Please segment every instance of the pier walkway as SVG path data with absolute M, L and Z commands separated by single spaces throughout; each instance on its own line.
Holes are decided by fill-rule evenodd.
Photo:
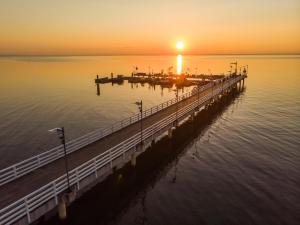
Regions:
M 200 107 L 204 106 L 215 100 L 222 94 L 229 91 L 235 86 L 244 82 L 246 75 L 237 75 L 226 79 L 222 79 L 198 88 L 194 88 L 193 91 L 147 110 L 143 111 L 142 115 L 143 133 L 143 147 L 140 141 L 140 114 L 135 115 L 125 120 L 121 121 L 108 129 L 96 131 L 78 139 L 67 143 L 70 182 L 73 189 L 79 192 L 92 183 L 103 178 L 112 172 L 113 167 L 119 167 L 130 160 L 137 151 L 141 151 L 154 140 L 174 126 L 174 122 L 176 122 L 184 119 Z M 67 181 L 66 177 L 62 146 L 59 146 L 45 155 L 46 157 L 42 154 L 0 171 L 0 224 L 28 224 L 34 221 L 55 207 L 58 203 L 60 198 L 67 188 Z

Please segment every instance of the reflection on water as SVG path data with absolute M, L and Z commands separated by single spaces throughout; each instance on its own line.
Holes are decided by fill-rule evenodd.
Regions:
M 177 58 L 177 75 L 181 75 L 182 73 L 182 55 L 178 55 Z
M 98 96 L 100 96 L 100 84 L 98 83 L 96 83 L 97 93 Z

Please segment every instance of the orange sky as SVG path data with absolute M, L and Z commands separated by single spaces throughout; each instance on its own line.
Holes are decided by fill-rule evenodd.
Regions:
M 300 0 L 294 0 L 196 0 L 163 0 L 153 0 L 149 1 L 137 0 L 116 0 L 112 1 L 82 0 L 8 0 L 1 0 L 0 5 L 0 55 L 93 55 L 138 54 L 176 54 L 175 44 L 177 40 L 183 40 L 185 44 L 184 54 L 300 54 Z

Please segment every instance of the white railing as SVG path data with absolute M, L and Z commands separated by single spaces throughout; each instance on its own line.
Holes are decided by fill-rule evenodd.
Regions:
M 0 170 L 0 186 L 1 186 L 14 180 L 33 171 L 62 157 L 63 157 L 64 153 L 63 145 L 61 145 L 56 147 L 12 165 L 6 168 Z M 119 121 L 104 129 L 100 129 L 96 130 L 78 138 L 72 140 L 66 143 L 67 155 L 86 146 L 105 137 L 126 127 L 140 120 L 140 114 L 136 114 L 132 116 L 123 120 Z M 174 98 L 155 106 L 143 111 L 143 118 L 150 116 L 170 106 L 176 104 L 176 98 Z M 193 89 L 192 91 L 178 97 L 178 102 L 190 97 L 197 93 L 197 89 Z M 202 92 L 211 87 L 213 85 L 210 83 L 206 85 L 199 88 L 199 92 Z
M 7 224 L 8 225 L 16 222 L 26 216 L 28 223 L 31 223 L 31 212 L 50 200 L 54 200 L 57 205 L 58 201 L 58 195 L 67 189 L 66 173 L 64 175 L 56 179 L 44 186 L 20 199 L 17 201 L 0 210 L 0 224 Z M 123 156 L 124 157 L 126 152 L 127 152 L 136 146 L 140 143 L 140 132 L 131 137 L 81 165 L 75 168 L 69 172 L 71 186 L 76 185 L 78 191 L 81 188 L 80 183 L 83 179 L 95 173 L 95 179 L 97 178 L 98 170 L 108 165 L 112 166 L 113 161 L 118 158 Z M 182 118 L 196 108 L 196 107 L 205 105 L 207 101 L 221 93 L 222 91 L 243 78 L 243 76 L 240 77 L 232 78 L 221 87 L 214 89 L 212 93 L 208 93 L 204 96 L 198 99 L 178 110 L 177 114 L 177 118 Z M 143 133 L 143 141 L 153 136 L 160 131 L 169 126 L 176 120 L 176 111 L 160 121 L 145 129 Z

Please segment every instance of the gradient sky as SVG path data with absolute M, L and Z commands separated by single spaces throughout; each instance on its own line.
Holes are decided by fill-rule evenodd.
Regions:
M 300 54 L 300 0 L 171 0 L 78 0 L 0 0 L 0 55 L 99 55 L 122 54 L 176 54 L 175 44 L 177 40 L 183 40 L 186 45 L 183 54 Z

